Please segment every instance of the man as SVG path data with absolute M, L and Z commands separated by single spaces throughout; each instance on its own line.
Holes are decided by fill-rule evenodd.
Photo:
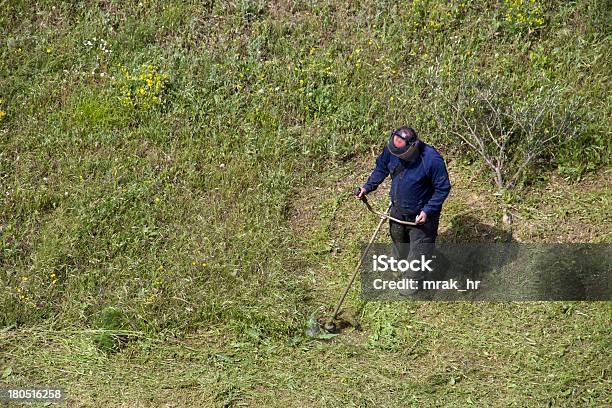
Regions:
M 401 224 L 390 220 L 390 235 L 393 241 L 395 256 L 406 259 L 419 259 L 421 254 L 431 255 L 437 235 L 439 219 L 443 204 L 449 193 L 451 188 L 447 170 L 443 158 L 434 148 L 418 139 L 416 132 L 413 128 L 404 126 L 394 131 L 391 135 L 386 146 L 376 160 L 376 165 L 366 183 L 360 189 L 356 197 L 359 198 L 377 189 L 378 185 L 390 174 L 392 178 L 390 194 L 392 206 L 389 214 L 398 220 L 416 222 L 416 226 Z M 423 272 L 410 271 L 406 277 L 420 282 L 426 277 Z M 399 291 L 403 296 L 417 292 L 412 290 Z

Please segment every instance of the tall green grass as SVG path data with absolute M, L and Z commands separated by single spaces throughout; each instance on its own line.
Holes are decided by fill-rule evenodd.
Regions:
M 311 3 L 307 2 L 136 2 L 70 3 L 11 1 L 1 4 L 0 93 L 6 115 L 0 121 L 0 210 L 1 325 L 26 325 L 49 318 L 63 325 L 96 326 L 110 306 L 119 311 L 131 329 L 151 332 L 192 330 L 214 324 L 228 325 L 239 332 L 252 330 L 283 338 L 297 333 L 311 305 L 306 300 L 312 287 L 300 268 L 308 261 L 294 243 L 301 238 L 286 223 L 294 200 L 320 171 L 378 148 L 391 128 L 410 123 L 421 135 L 453 157 L 469 159 L 471 153 L 437 127 L 425 89 L 428 68 L 438 66 L 452 76 L 467 71 L 503 79 L 517 95 L 553 83 L 590 101 L 582 108 L 583 130 L 579 138 L 558 146 L 556 154 L 533 171 L 541 173 L 557 168 L 562 174 L 577 177 L 606 165 L 609 158 L 609 12 L 602 1 L 524 2 L 519 11 L 510 1 L 415 1 L 408 4 L 384 1 Z M 168 76 L 159 95 L 163 101 L 146 106 L 125 104 L 121 66 L 137 77 L 143 65 L 155 65 Z M 521 21 L 507 19 L 520 13 L 525 16 Z

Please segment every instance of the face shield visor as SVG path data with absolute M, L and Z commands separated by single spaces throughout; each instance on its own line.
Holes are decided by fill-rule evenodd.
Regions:
M 388 142 L 388 148 L 391 153 L 395 156 L 403 160 L 410 161 L 416 159 L 416 154 L 418 150 L 418 138 L 415 136 L 410 137 L 408 133 L 404 130 L 400 128 L 391 133 Z M 405 146 L 399 148 L 395 146 L 394 140 L 396 136 L 405 141 Z

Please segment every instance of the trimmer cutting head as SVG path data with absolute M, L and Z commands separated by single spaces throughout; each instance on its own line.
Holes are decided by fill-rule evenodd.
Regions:
M 337 330 L 336 324 L 333 322 L 327 322 L 324 324 L 324 328 L 327 332 L 331 333 L 335 333 Z
M 336 324 L 332 321 L 328 321 L 323 323 L 318 321 L 314 316 L 311 316 L 308 322 L 308 325 L 305 334 L 309 337 L 320 339 L 329 339 L 335 337 L 338 333 Z

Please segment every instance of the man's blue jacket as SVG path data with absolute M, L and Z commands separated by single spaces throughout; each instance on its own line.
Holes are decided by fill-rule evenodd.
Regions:
M 401 213 L 408 215 L 416 215 L 423 211 L 429 216 L 440 214 L 444 200 L 448 197 L 451 187 L 447 170 L 443 159 L 439 153 L 431 146 L 419 140 L 419 152 L 415 160 L 405 161 L 391 154 L 386 145 L 383 151 L 376 160 L 376 165 L 364 186 L 366 193 L 376 190 L 378 186 L 389 174 L 393 174 L 395 168 L 402 162 L 405 169 L 393 177 L 390 192 L 390 197 L 394 207 Z

